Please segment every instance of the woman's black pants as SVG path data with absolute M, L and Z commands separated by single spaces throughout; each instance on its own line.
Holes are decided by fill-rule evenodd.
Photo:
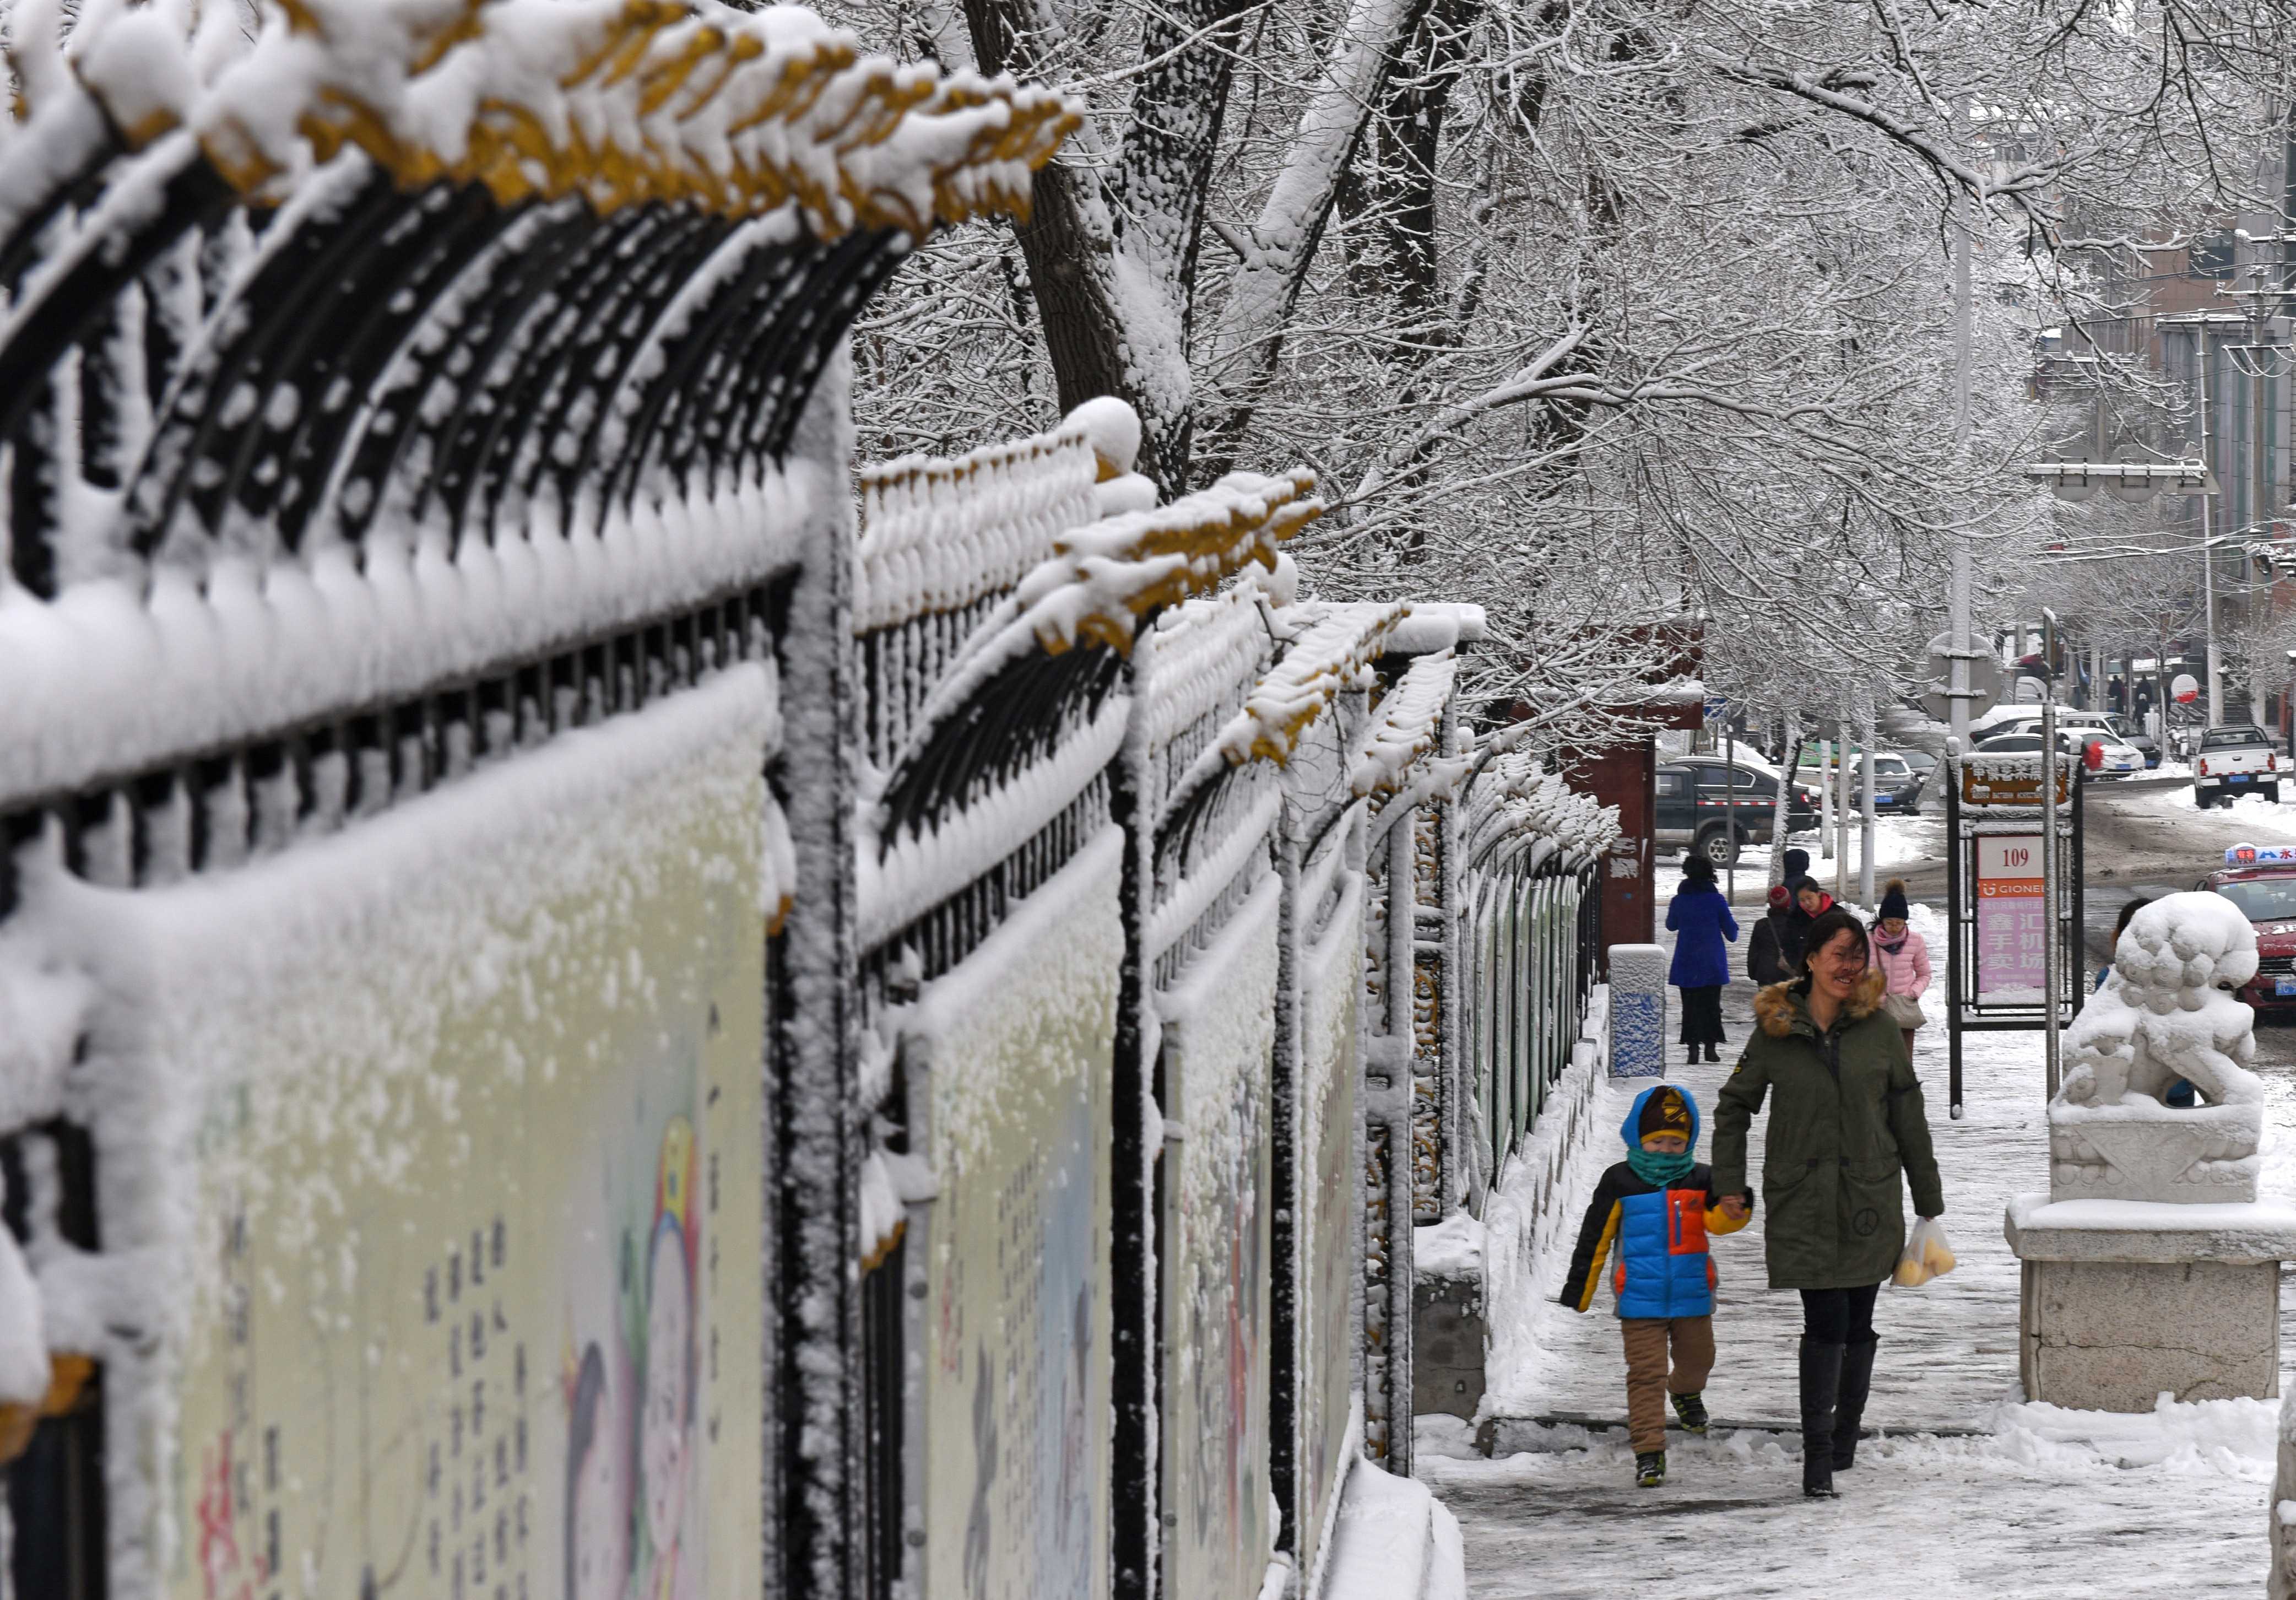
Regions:
M 1682 1022 L 1678 1043 L 1692 1046 L 1710 1044 L 1718 1045 L 1725 1042 L 1721 1009 L 1722 986 L 1680 987 Z
M 1864 1343 L 1876 1339 L 1873 1320 L 1880 1284 L 1868 1286 L 1800 1291 L 1805 1314 L 1804 1336 L 1816 1342 L 1832 1344 Z

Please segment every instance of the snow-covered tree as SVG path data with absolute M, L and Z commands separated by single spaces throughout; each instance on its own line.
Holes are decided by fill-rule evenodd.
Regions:
M 2054 0 L 2013 9 L 1811 0 L 1353 0 L 1342 12 L 1292 0 L 973 0 L 947 10 L 906 0 L 845 0 L 845 16 L 879 45 L 1063 81 L 1086 94 L 1094 119 L 1037 183 L 1030 222 L 949 235 L 920 256 L 860 332 L 858 388 L 866 448 L 883 453 L 946 443 L 954 417 L 988 431 L 1019 431 L 1098 391 L 1131 398 L 1147 424 L 1143 469 L 1176 489 L 1241 464 L 1307 461 L 1335 507 L 1299 549 L 1308 582 L 1326 594 L 1464 594 L 1490 603 L 1495 630 L 1476 668 L 1489 696 L 1542 707 L 1554 739 L 1586 736 L 1649 669 L 1648 623 L 1702 616 L 1718 681 L 1741 693 L 1774 693 L 1755 679 L 1824 682 L 1878 625 L 1940 626 L 1948 549 L 1964 533 L 2013 569 L 2048 529 L 2045 504 L 2005 470 L 2049 423 L 2025 388 L 2039 326 L 2088 326 L 2125 287 L 2134 244 L 2237 202 L 2295 21 L 2263 0 Z M 1968 439 L 1957 445 L 1951 242 L 1967 225 L 1979 239 Z

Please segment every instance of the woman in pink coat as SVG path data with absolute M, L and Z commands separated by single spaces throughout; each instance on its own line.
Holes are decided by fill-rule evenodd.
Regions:
M 1872 967 L 1885 975 L 1884 1005 L 1898 1023 L 1909 1060 L 1912 1056 L 1915 1032 L 1923 1021 L 1918 1000 L 1931 983 L 1931 972 L 1925 940 L 1908 925 L 1909 908 L 1902 880 L 1891 879 L 1886 886 L 1870 941 Z

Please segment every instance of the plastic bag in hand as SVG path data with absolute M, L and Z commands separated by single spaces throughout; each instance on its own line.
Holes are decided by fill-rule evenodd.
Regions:
M 1933 1218 L 1919 1218 L 1909 1232 L 1891 1281 L 1901 1288 L 1917 1286 L 1953 1270 L 1958 1262 L 1948 1242 L 1940 1222 Z

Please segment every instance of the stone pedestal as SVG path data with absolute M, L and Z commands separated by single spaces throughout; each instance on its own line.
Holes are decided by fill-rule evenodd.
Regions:
M 2021 1375 L 2027 1398 L 2075 1409 L 2149 1412 L 2163 1391 L 2180 1400 L 2277 1396 L 2279 1358 L 2278 1274 L 2280 1259 L 2296 1258 L 2296 1208 L 2259 1203 L 2203 1204 L 2082 1200 L 2051 1202 L 2046 1194 L 2027 1194 L 2012 1200 L 2004 1227 L 2007 1240 L 2022 1262 Z

